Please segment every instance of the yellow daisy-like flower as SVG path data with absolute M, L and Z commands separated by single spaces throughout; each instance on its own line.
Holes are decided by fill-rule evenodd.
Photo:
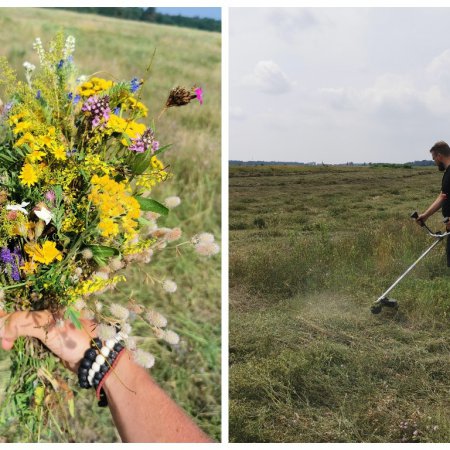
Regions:
M 32 127 L 32 126 L 31 122 L 27 121 L 22 121 L 24 122 L 19 122 L 15 127 L 13 131 L 15 135 L 16 134 L 22 133 L 26 130 Z
M 56 248 L 56 243 L 51 241 L 47 241 L 41 246 L 36 243 L 29 243 L 25 244 L 24 249 L 27 254 L 35 261 L 40 262 L 44 264 L 50 264 L 54 259 L 61 261 L 62 257 L 62 253 Z
M 21 173 L 19 176 L 20 180 L 21 178 L 21 183 L 28 186 L 31 186 L 37 183 L 38 179 L 38 177 L 34 167 L 29 163 L 25 163 L 23 167 L 22 168 Z
M 118 235 L 119 231 L 119 227 L 118 226 L 112 219 L 108 218 L 104 218 L 99 224 L 98 226 L 101 231 L 101 235 L 105 237 Z
M 24 271 L 24 273 L 28 275 L 34 273 L 37 269 L 37 264 L 32 260 L 33 261 L 28 261 L 24 263 L 24 265 L 19 268 Z
M 63 161 L 67 159 L 66 153 L 63 145 L 61 144 L 60 144 L 52 147 L 52 151 L 54 156 L 55 156 L 55 159 Z

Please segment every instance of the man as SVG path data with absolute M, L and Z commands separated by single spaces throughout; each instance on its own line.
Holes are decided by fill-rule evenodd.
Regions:
M 441 208 L 442 208 L 442 213 L 444 217 L 450 217 L 450 147 L 445 141 L 438 141 L 430 150 L 433 160 L 439 169 L 439 171 L 445 172 L 443 174 L 441 192 L 435 200 L 424 213 L 420 214 L 416 220 L 422 226 L 428 218 Z M 450 236 L 448 237 L 446 250 L 447 256 L 447 266 L 450 267 Z M 447 230 L 450 230 L 450 223 L 447 223 Z

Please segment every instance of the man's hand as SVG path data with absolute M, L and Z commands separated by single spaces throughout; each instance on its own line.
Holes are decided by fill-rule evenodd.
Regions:
M 2 341 L 2 348 L 5 350 L 11 350 L 16 339 L 20 336 L 30 336 L 41 340 L 46 347 L 62 360 L 68 368 L 76 372 L 80 361 L 83 357 L 85 352 L 89 347 L 91 338 L 95 335 L 95 326 L 91 321 L 81 320 L 83 328 L 78 330 L 69 320 L 56 320 L 50 311 L 44 310 L 42 311 L 20 311 L 8 314 L 0 310 L 0 337 Z
M 424 214 L 420 214 L 417 218 L 416 221 L 420 226 L 424 226 L 425 223 L 428 217 L 428 216 Z

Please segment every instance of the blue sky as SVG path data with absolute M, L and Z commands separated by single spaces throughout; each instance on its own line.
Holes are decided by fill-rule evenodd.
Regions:
M 191 17 L 197 16 L 200 17 L 211 18 L 219 20 L 221 19 L 221 8 L 201 7 L 183 8 L 185 7 L 157 7 L 156 10 L 161 13 L 175 15 L 181 15 Z

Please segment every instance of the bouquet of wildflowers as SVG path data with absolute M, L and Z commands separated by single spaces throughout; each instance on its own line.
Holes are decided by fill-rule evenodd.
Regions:
M 152 197 L 152 188 L 171 176 L 160 156 L 168 146 L 159 145 L 154 126 L 147 125 L 147 107 L 139 100 L 143 80 L 115 81 L 94 76 L 79 76 L 73 61 L 76 39 L 58 34 L 46 51 L 39 38 L 33 43 L 41 64 L 24 63 L 26 81 L 18 81 L 14 72 L 5 60 L 0 60 L 0 84 L 8 98 L 1 106 L 0 127 L 0 308 L 7 311 L 50 309 L 57 320 L 69 319 L 80 328 L 80 318 L 92 319 L 99 324 L 97 333 L 105 339 L 114 334 L 118 325 L 128 337 L 126 343 L 138 362 L 147 367 L 153 366 L 154 356 L 136 348 L 131 322 L 138 319 L 145 321 L 158 339 L 176 346 L 179 338 L 176 333 L 166 328 L 167 320 L 158 312 L 135 303 L 121 305 L 104 301 L 101 294 L 126 281 L 122 271 L 129 264 L 148 263 L 155 252 L 181 237 L 181 229 L 159 228 L 157 220 L 179 204 L 179 197 L 171 197 L 160 203 Z M 18 340 L 12 355 L 12 374 L 3 405 L 3 420 L 14 415 L 27 425 L 32 440 L 36 439 L 36 430 L 50 423 L 49 411 L 61 404 L 68 406 L 66 416 L 73 415 L 73 392 L 55 358 L 35 339 Z M 202 89 L 177 87 L 171 90 L 163 109 L 185 105 L 196 99 L 202 104 Z M 219 248 L 211 234 L 202 232 L 189 240 L 199 254 L 207 256 L 217 253 Z M 166 279 L 161 281 L 168 292 L 176 291 L 176 282 Z

